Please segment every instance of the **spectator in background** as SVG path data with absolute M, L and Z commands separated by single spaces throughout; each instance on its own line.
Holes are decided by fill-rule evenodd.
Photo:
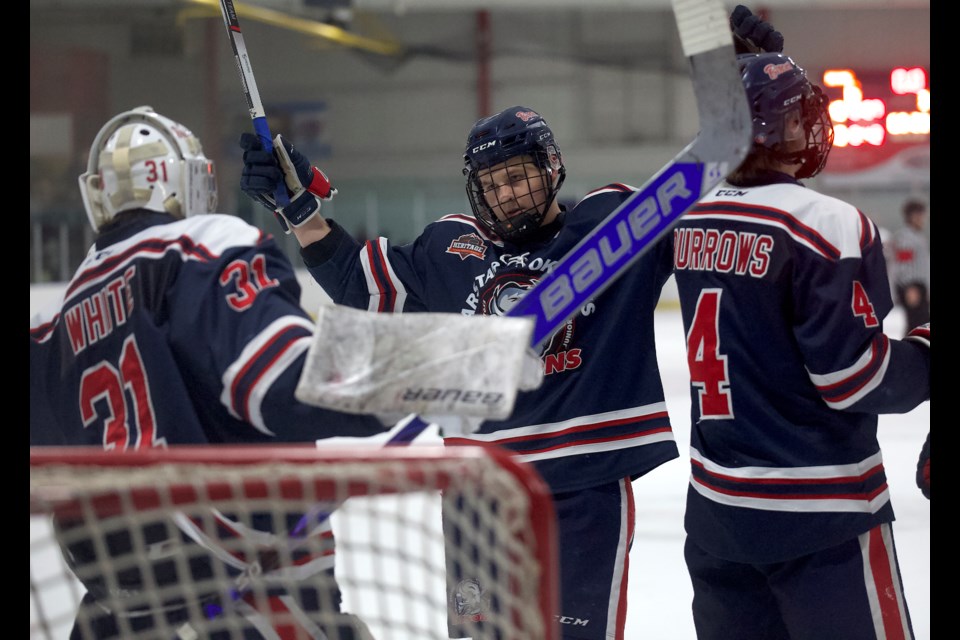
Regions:
M 927 210 L 925 203 L 920 200 L 911 198 L 904 202 L 902 210 L 905 225 L 893 233 L 889 250 L 891 279 L 897 302 L 906 312 L 906 330 L 928 322 L 930 318 L 929 294 L 930 290 L 930 270 L 928 241 L 924 232 Z

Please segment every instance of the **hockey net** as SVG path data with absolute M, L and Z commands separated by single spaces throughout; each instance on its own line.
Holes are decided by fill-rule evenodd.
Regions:
M 531 468 L 498 449 L 425 445 L 374 449 L 293 447 L 175 447 L 119 454 L 84 448 L 31 448 L 31 638 L 67 638 L 74 627 L 86 637 L 97 637 L 111 624 L 120 638 L 250 638 L 250 628 L 259 628 L 263 637 L 396 640 L 445 639 L 450 621 L 460 626 L 453 637 L 506 640 L 551 640 L 557 637 L 553 620 L 557 597 L 556 538 L 553 509 L 546 486 Z

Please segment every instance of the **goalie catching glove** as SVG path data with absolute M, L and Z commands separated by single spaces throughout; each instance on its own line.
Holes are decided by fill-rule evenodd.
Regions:
M 748 53 L 781 53 L 783 49 L 784 39 L 782 34 L 774 29 L 772 25 L 751 12 L 745 5 L 737 5 L 730 16 L 730 23 L 735 45 L 735 53 L 739 54 Z
M 543 379 L 542 362 L 529 347 L 533 328 L 533 319 L 502 316 L 466 316 L 450 313 L 375 313 L 340 305 L 323 303 L 319 306 L 314 334 L 296 391 L 296 398 L 304 403 L 346 413 L 459 415 L 503 420 L 511 414 L 518 392 L 539 387 Z
M 297 228 L 320 211 L 320 200 L 330 200 L 337 192 L 325 174 L 319 169 L 310 165 L 309 160 L 278 134 L 275 139 L 273 152 L 266 151 L 257 136 L 251 133 L 242 133 L 239 144 L 243 150 L 243 169 L 240 186 L 242 191 L 257 202 L 278 214 L 286 232 L 285 223 Z M 286 186 L 289 204 L 278 208 L 274 194 L 281 180 Z

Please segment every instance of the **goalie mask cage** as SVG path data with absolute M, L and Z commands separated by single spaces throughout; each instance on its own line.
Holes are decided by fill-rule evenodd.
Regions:
M 331 640 L 445 640 L 451 620 L 460 625 L 461 637 L 504 640 L 553 640 L 558 637 L 554 616 L 557 600 L 556 535 L 553 507 L 547 487 L 534 470 L 499 448 L 432 445 L 359 449 L 244 445 L 210 447 L 182 446 L 117 454 L 83 447 L 31 448 L 31 638 L 67 638 L 73 625 L 87 637 L 98 637 L 107 618 L 120 638 L 194 639 L 207 638 L 327 638 Z

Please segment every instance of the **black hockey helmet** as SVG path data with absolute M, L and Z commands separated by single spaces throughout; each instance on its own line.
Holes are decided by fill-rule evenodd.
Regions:
M 827 109 L 828 101 L 821 88 L 808 81 L 806 72 L 789 57 L 781 53 L 748 53 L 737 56 L 743 84 L 752 113 L 754 145 L 761 147 L 777 160 L 793 164 L 802 163 L 796 178 L 809 178 L 818 174 L 823 168 L 833 144 L 834 131 Z M 793 135 L 788 127 L 789 120 L 798 114 L 804 130 Z M 805 136 L 805 144 L 799 148 L 794 143 L 800 135 Z
M 474 216 L 484 228 L 501 238 L 514 242 L 525 238 L 538 229 L 555 198 L 566 175 L 561 156 L 552 131 L 540 114 L 526 107 L 514 106 L 476 122 L 469 133 L 465 149 L 463 173 L 466 177 L 466 190 Z M 503 221 L 497 217 L 484 195 L 485 188 L 480 178 L 489 175 L 493 167 L 506 163 L 515 158 L 517 163 L 530 161 L 540 170 L 545 188 L 544 197 L 537 200 L 541 203 Z

